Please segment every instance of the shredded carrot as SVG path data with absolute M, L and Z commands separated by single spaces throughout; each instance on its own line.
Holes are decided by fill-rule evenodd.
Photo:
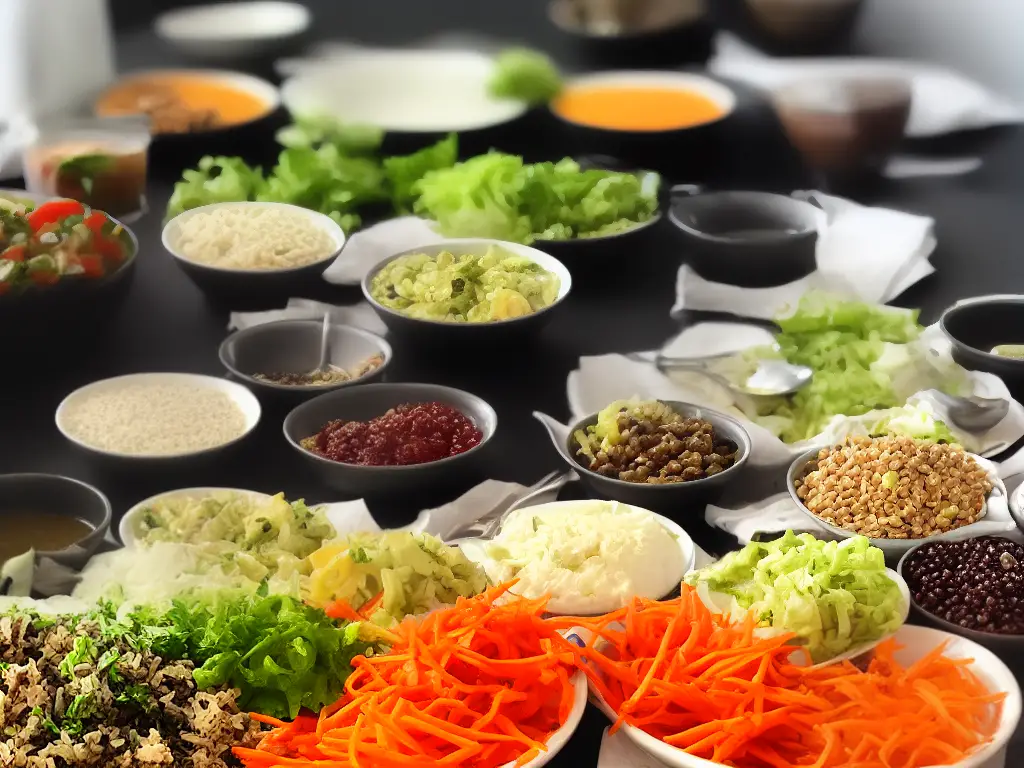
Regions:
M 529 600 L 505 595 L 511 585 L 504 585 L 436 612 L 419 622 L 409 619 L 394 630 L 394 640 L 389 654 L 355 658 L 344 697 L 323 709 L 317 718 L 302 716 L 292 723 L 268 722 L 275 727 L 264 736 L 257 749 L 235 748 L 234 752 L 248 768 L 405 768 L 429 765 L 453 768 L 495 768 L 510 763 L 521 765 L 545 751 L 548 738 L 568 720 L 576 696 L 572 680 L 576 660 L 572 647 L 544 617 L 547 599 Z
M 848 662 L 813 669 L 793 664 L 792 635 L 758 639 L 751 616 L 741 623 L 708 611 L 692 588 L 684 585 L 680 598 L 663 602 L 635 598 L 628 607 L 599 618 L 561 618 L 551 623 L 562 628 L 582 627 L 595 635 L 586 648 L 573 648 L 579 663 L 606 703 L 619 715 L 614 729 L 626 722 L 690 754 L 728 766 L 748 768 L 916 768 L 935 765 L 953 765 L 991 738 L 999 721 L 1003 694 L 991 694 L 962 660 L 948 658 L 940 647 L 906 668 L 896 661 L 897 644 L 892 640 L 882 643 L 865 671 Z

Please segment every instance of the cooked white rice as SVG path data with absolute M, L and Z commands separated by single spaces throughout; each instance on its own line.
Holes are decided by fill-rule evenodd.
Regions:
M 219 268 L 247 270 L 275 270 L 296 268 L 327 259 L 336 249 L 335 239 L 303 213 L 286 208 L 240 205 L 218 207 L 208 211 L 199 211 L 181 220 L 175 234 L 176 239 L 172 244 L 179 255 L 187 260 Z
M 226 394 L 210 387 L 169 380 L 128 381 L 80 393 L 68 400 L 61 415 L 61 427 L 68 435 L 86 445 L 99 450 L 138 456 L 167 456 L 191 453 L 226 444 L 243 435 L 247 427 L 245 415 L 239 406 Z

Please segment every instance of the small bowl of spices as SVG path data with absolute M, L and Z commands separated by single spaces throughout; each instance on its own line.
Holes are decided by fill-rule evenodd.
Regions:
M 1007 494 L 991 463 L 954 445 L 930 442 L 902 436 L 852 437 L 839 445 L 811 449 L 794 460 L 787 475 L 787 487 L 794 502 L 822 531 L 845 538 L 862 534 L 889 556 L 900 556 L 924 539 L 970 536 L 979 532 L 975 526 L 988 516 L 990 502 L 997 497 L 1003 503 Z M 1014 527 L 1007 511 L 1003 520 L 987 519 L 984 525 Z
M 326 485 L 353 496 L 407 493 L 456 485 L 472 477 L 471 470 L 497 429 L 497 414 L 484 400 L 461 390 L 429 384 L 379 383 L 335 390 L 299 405 L 284 419 L 285 439 L 301 454 Z
M 1024 647 L 1024 543 L 1005 537 L 985 535 L 922 543 L 905 553 L 899 563 L 898 569 L 910 588 L 912 609 L 928 622 L 946 631 L 966 637 L 993 650 L 1018 650 Z
M 392 357 L 392 349 L 386 340 L 373 333 L 351 326 L 331 324 L 328 331 L 328 364 L 323 370 L 319 369 L 323 322 L 315 320 L 284 320 L 254 326 L 234 332 L 222 343 L 219 353 L 221 362 L 230 373 L 263 395 L 278 399 L 306 399 L 332 390 L 381 380 Z
M 719 496 L 729 482 L 734 481 L 749 456 L 751 445 L 749 435 L 737 421 L 726 415 L 691 404 L 671 401 L 647 401 L 631 400 L 614 402 L 601 411 L 580 420 L 568 429 L 543 414 L 534 414 L 544 424 L 563 458 L 596 496 L 650 509 L 677 520 L 688 516 Z

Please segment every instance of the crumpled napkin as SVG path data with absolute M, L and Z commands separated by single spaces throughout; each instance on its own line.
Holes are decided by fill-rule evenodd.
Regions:
M 406 216 L 387 220 L 353 234 L 348 240 L 341 254 L 323 273 L 323 278 L 328 282 L 339 285 L 359 285 L 368 271 L 382 261 L 401 252 L 423 246 L 433 245 L 447 239 L 435 231 L 431 222 L 415 216 Z
M 241 330 L 258 325 L 283 320 L 322 320 L 325 313 L 330 313 L 333 322 L 356 327 L 378 334 L 385 334 L 387 329 L 370 305 L 364 302 L 348 306 L 336 306 L 301 298 L 291 298 L 284 309 L 255 312 L 238 312 L 230 314 L 228 330 Z
M 766 429 L 750 421 L 737 407 L 736 399 L 730 391 L 700 374 L 675 372 L 670 376 L 662 374 L 652 363 L 613 354 L 580 359 L 579 369 L 570 372 L 567 383 L 567 396 L 574 419 L 596 412 L 616 400 L 634 397 L 683 401 L 730 413 L 741 420 L 751 436 L 752 446 L 750 465 L 784 466 L 810 447 L 840 439 L 848 433 L 852 420 L 837 416 L 822 434 L 797 444 L 786 444 Z M 738 323 L 709 322 L 697 324 L 687 329 L 662 350 L 667 356 L 698 357 L 735 352 L 747 348 L 771 343 L 773 337 L 765 329 Z M 962 436 L 973 451 L 984 455 L 994 455 L 1011 446 L 1024 435 L 1024 407 L 1013 400 L 1002 380 L 992 374 L 968 372 L 976 395 L 1011 400 L 1009 414 L 988 433 Z M 937 326 L 930 326 L 919 340 L 944 359 L 950 360 L 950 344 Z M 909 404 L 924 403 L 937 418 L 949 422 L 944 408 L 923 392 L 908 399 Z
M 936 247 L 934 219 L 888 209 L 863 206 L 849 200 L 812 191 L 793 192 L 795 198 L 816 201 L 826 212 L 829 224 L 820 234 L 816 248 L 817 270 L 810 275 L 785 285 L 767 288 L 746 288 L 707 281 L 686 265 L 680 268 L 677 280 L 677 295 L 672 315 L 688 310 L 726 312 L 745 317 L 770 320 L 796 304 L 808 290 L 817 290 L 872 303 L 887 304 L 915 283 L 936 271 L 928 260 Z
M 709 505 L 704 512 L 706 522 L 735 536 L 741 544 L 747 544 L 759 534 L 775 534 L 790 530 L 813 533 L 817 538 L 840 538 L 831 534 L 824 528 L 817 526 L 799 509 L 787 491 L 758 502 L 735 509 L 730 509 Z M 1017 528 L 1009 510 L 1007 493 L 1003 478 L 1007 477 L 1001 465 L 983 459 L 979 462 L 988 472 L 993 485 L 993 491 L 988 500 L 985 517 L 973 525 L 966 535 L 1005 534 L 1014 532 Z
M 716 75 L 737 80 L 768 90 L 778 89 L 795 81 L 823 77 L 868 76 L 890 76 L 908 78 L 912 83 L 913 102 L 906 135 L 913 138 L 936 136 L 958 131 L 1024 122 L 1024 112 L 1019 105 L 989 90 L 978 82 L 956 72 L 937 65 L 912 61 L 863 58 L 772 58 L 745 44 L 733 35 L 720 34 L 716 43 L 716 56 L 709 62 L 708 69 Z

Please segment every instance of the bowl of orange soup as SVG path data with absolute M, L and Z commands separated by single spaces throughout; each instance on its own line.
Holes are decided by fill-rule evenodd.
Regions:
M 619 71 L 587 74 L 570 79 L 548 108 L 582 152 L 610 154 L 637 165 L 663 171 L 685 169 L 684 155 L 694 158 L 708 149 L 722 123 L 734 113 L 738 98 L 731 88 L 709 77 L 695 73 L 660 71 Z

